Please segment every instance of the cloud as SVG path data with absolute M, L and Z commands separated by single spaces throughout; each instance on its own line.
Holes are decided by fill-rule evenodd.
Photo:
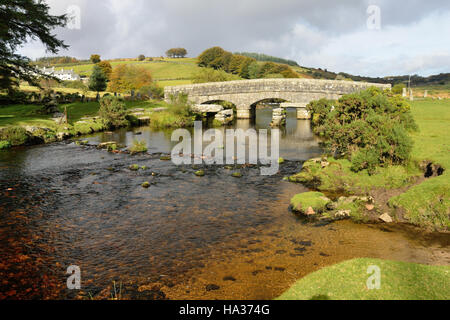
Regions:
M 152 0 L 106 0 L 100 1 L 78 0 L 47 0 L 55 14 L 64 13 L 69 5 L 78 5 L 81 10 L 81 30 L 60 29 L 55 32 L 71 46 L 69 51 L 60 53 L 87 59 L 91 53 L 99 53 L 105 58 L 132 57 L 142 54 L 149 56 L 161 56 L 168 48 L 181 46 L 187 48 L 191 56 L 195 56 L 208 47 L 219 45 L 230 51 L 254 51 L 298 60 L 304 65 L 368 75 L 401 74 L 415 72 L 426 74 L 433 72 L 448 72 L 448 65 L 441 65 L 450 50 L 450 44 L 442 40 L 442 35 L 449 31 L 450 2 L 446 0 L 429 0 L 425 2 L 417 0 L 390 1 L 386 0 L 343 0 L 339 1 L 317 0 L 304 1 L 294 0 L 230 0 L 226 1 L 206 0 L 181 1 L 177 0 L 156 1 Z M 373 3 L 381 8 L 381 31 L 367 30 L 367 7 Z M 21 51 L 34 58 L 46 54 L 38 43 L 30 43 Z

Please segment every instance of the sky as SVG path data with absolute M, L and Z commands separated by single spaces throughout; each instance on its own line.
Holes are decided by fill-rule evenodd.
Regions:
M 373 77 L 382 76 L 417 74 L 424 76 L 450 72 L 450 1 L 446 0 L 307 0 L 157 0 L 45 0 L 50 5 L 52 14 L 63 14 L 69 12 L 75 17 L 67 27 L 54 30 L 55 34 L 69 45 L 70 49 L 60 51 L 59 55 L 68 55 L 87 60 L 93 52 L 99 54 L 105 59 L 136 57 L 141 54 L 148 56 L 162 56 L 168 48 L 183 47 L 187 49 L 190 57 L 195 57 L 208 47 L 219 46 L 230 52 L 242 51 L 263 53 L 297 61 L 304 66 Z M 40 42 L 29 42 L 19 52 L 33 59 L 48 55 Z

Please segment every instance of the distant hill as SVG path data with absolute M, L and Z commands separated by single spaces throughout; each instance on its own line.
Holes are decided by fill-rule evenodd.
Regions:
M 268 62 L 272 62 L 284 64 L 291 66 L 299 67 L 299 64 L 295 61 L 281 58 L 264 54 L 260 53 L 240 52 L 236 52 L 233 54 L 239 55 L 246 56 L 254 59 L 258 61 Z
M 343 72 L 337 73 L 326 70 L 328 69 L 299 67 L 296 71 L 301 75 L 308 78 L 319 79 L 326 79 L 333 80 L 338 79 L 344 80 L 344 79 L 362 82 L 368 82 L 394 85 L 400 83 L 408 84 L 410 75 L 399 76 L 373 77 L 357 76 Z M 450 84 L 450 73 L 440 73 L 442 74 L 425 77 L 417 75 L 411 76 L 411 87 L 420 87 L 433 86 L 448 87 Z

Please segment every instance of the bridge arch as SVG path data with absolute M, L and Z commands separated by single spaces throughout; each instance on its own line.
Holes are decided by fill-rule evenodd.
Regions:
M 251 118 L 252 105 L 256 102 L 266 99 L 282 99 L 291 103 L 297 108 L 304 108 L 309 102 L 323 98 L 332 99 L 337 99 L 343 95 L 360 91 L 373 86 L 383 89 L 390 89 L 392 85 L 377 84 L 361 82 L 356 82 L 329 80 L 299 79 L 260 79 L 256 80 L 245 80 L 199 84 L 170 87 L 165 87 L 165 99 L 169 100 L 170 95 L 176 95 L 181 93 L 188 94 L 190 100 L 196 104 L 202 104 L 212 101 L 217 101 L 221 100 L 231 102 L 236 106 L 238 118 L 245 119 Z

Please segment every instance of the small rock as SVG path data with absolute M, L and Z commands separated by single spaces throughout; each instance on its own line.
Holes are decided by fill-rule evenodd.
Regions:
M 330 164 L 328 161 L 321 161 L 321 167 L 324 168 L 328 167 Z
M 223 281 L 230 281 L 234 282 L 237 280 L 233 277 L 231 276 L 227 276 L 223 278 Z
M 206 291 L 215 291 L 220 290 L 220 287 L 217 285 L 214 284 L 210 284 L 206 286 Z
M 385 213 L 379 217 L 380 220 L 386 223 L 392 223 L 393 221 L 392 217 L 387 213 Z
M 368 211 L 373 211 L 375 208 L 375 206 L 371 204 L 368 204 L 365 206 Z
M 316 214 L 313 208 L 311 207 L 310 207 L 306 210 L 305 214 L 308 216 L 311 216 Z

